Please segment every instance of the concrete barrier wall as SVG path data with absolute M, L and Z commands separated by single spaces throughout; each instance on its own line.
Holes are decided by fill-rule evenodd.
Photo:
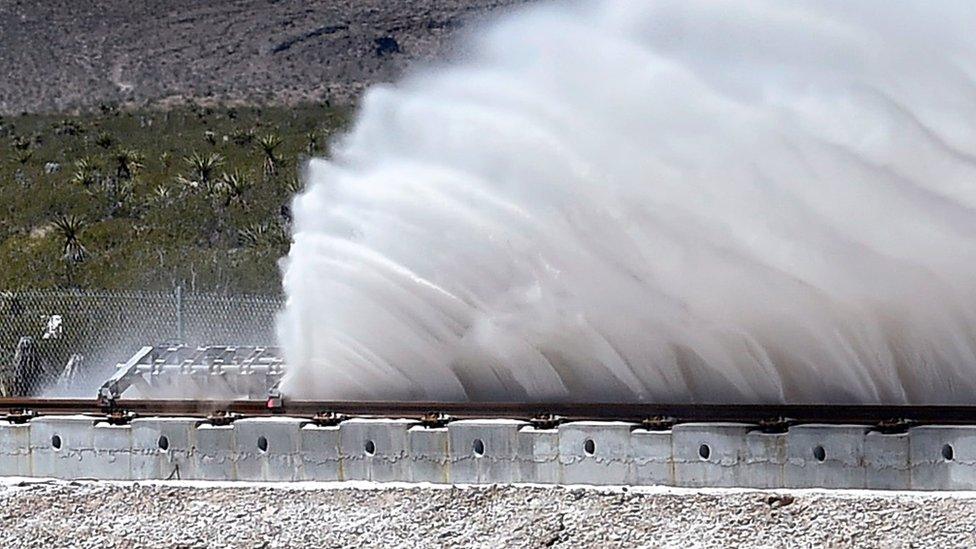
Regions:
M 750 425 L 731 423 L 684 423 L 659 432 L 625 422 L 569 422 L 554 428 L 540 428 L 515 420 L 461 420 L 430 428 L 406 419 L 354 418 L 333 426 L 318 426 L 304 419 L 281 417 L 240 419 L 228 425 L 212 425 L 194 418 L 138 418 L 124 425 L 112 425 L 90 416 L 43 416 L 24 423 L 0 422 L 0 475 L 69 478 L 250 480 L 254 481 L 357 480 L 450 483 L 542 483 L 803 488 L 810 487 L 945 490 L 976 489 L 976 426 L 924 426 L 889 435 L 862 425 L 798 425 L 778 433 L 765 433 Z

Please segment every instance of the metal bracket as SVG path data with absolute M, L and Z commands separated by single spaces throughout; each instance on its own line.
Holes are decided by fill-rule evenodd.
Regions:
M 764 433 L 771 434 L 777 434 L 786 433 L 792 425 L 796 424 L 796 421 L 790 418 L 778 417 L 774 417 L 761 420 L 758 423 L 758 430 Z
M 13 424 L 25 424 L 38 415 L 36 411 L 28 409 L 22 409 L 18 410 L 11 410 L 6 414 L 4 415 L 2 419 Z
M 909 429 L 918 424 L 915 421 L 898 418 L 894 418 L 878 422 L 872 429 L 883 434 L 899 434 L 908 432 Z
M 654 416 L 643 419 L 640 424 L 643 429 L 650 431 L 666 431 L 671 429 L 677 422 L 675 418 L 668 416 Z
M 429 412 L 420 417 L 420 421 L 423 426 L 427 428 L 440 428 L 445 426 L 454 419 L 449 415 L 437 412 Z
M 137 418 L 136 414 L 128 411 L 117 409 L 111 409 L 106 416 L 106 422 L 111 425 L 126 425 L 130 423 L 132 419 Z
M 318 426 L 336 426 L 349 417 L 345 415 L 333 412 L 318 412 L 312 419 L 312 423 Z
M 208 415 L 205 422 L 215 426 L 225 426 L 230 425 L 235 421 L 241 418 L 240 414 L 234 412 L 218 410 Z
M 559 415 L 546 413 L 547 414 L 541 414 L 534 417 L 529 420 L 530 424 L 535 428 L 541 430 L 549 430 L 556 429 L 560 423 L 564 421 L 563 417 Z
M 116 401 L 122 394 L 127 389 L 138 380 L 141 380 L 138 370 L 139 365 L 144 364 L 144 360 L 148 357 L 150 365 L 155 358 L 155 347 L 147 346 L 142 348 L 123 365 L 107 380 L 103 384 L 100 388 L 98 394 L 98 401 L 104 406 L 109 407 L 113 407 Z

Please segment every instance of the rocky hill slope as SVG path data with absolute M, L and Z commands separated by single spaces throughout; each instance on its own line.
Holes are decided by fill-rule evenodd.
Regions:
M 180 102 L 187 97 L 254 102 L 289 103 L 305 100 L 349 101 L 370 83 L 391 80 L 411 64 L 443 56 L 460 29 L 478 19 L 509 9 L 527 0 L 345 0 L 315 1 L 293 0 L 86 0 L 0 0 L 0 114 L 58 111 L 91 107 L 104 103 L 150 104 Z

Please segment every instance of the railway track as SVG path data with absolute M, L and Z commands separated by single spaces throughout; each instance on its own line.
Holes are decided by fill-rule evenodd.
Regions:
M 565 421 L 597 420 L 638 422 L 663 425 L 694 422 L 732 422 L 765 425 L 781 425 L 811 423 L 838 424 L 875 424 L 887 426 L 937 424 L 944 425 L 976 425 L 976 406 L 944 405 L 803 405 L 574 403 L 423 402 L 270 400 L 258 399 L 225 401 L 176 399 L 122 399 L 108 402 L 98 399 L 0 398 L 0 412 L 4 411 L 11 417 L 30 415 L 64 415 L 68 414 L 207 417 L 231 415 L 254 417 L 281 415 L 296 417 L 381 417 L 422 419 L 439 418 L 441 422 L 453 419 L 505 419 Z
M 783 488 L 976 489 L 975 406 L 768 405 L 579 403 L 486 403 L 309 401 L 274 398 L 234 400 L 0 398 L 1 476 L 22 476 L 135 480 L 184 478 L 197 480 L 324 481 L 362 480 L 474 484 L 522 482 L 537 484 L 601 484 Z
M 976 490 L 976 405 L 893 406 L 889 405 L 620 403 L 608 402 L 433 402 L 296 400 L 281 396 L 279 385 L 287 366 L 275 347 L 191 346 L 144 346 L 114 371 L 91 398 L 0 398 L 0 476 L 20 476 L 130 480 L 163 479 L 293 481 L 337 481 L 354 480 L 453 483 L 612 484 L 778 488 L 814 487 L 946 490 Z M 202 390 L 211 398 L 198 400 L 181 397 Z

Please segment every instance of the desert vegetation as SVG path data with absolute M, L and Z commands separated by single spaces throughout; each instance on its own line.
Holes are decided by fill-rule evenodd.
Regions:
M 232 293 L 274 293 L 281 287 L 277 261 L 288 251 L 291 196 L 302 188 L 297 171 L 308 156 L 327 155 L 330 138 L 347 124 L 349 109 L 311 103 L 288 107 L 209 107 L 189 103 L 165 110 L 127 110 L 105 105 L 91 112 L 68 115 L 21 114 L 0 119 L 0 288 L 167 289 L 179 284 L 190 290 Z

